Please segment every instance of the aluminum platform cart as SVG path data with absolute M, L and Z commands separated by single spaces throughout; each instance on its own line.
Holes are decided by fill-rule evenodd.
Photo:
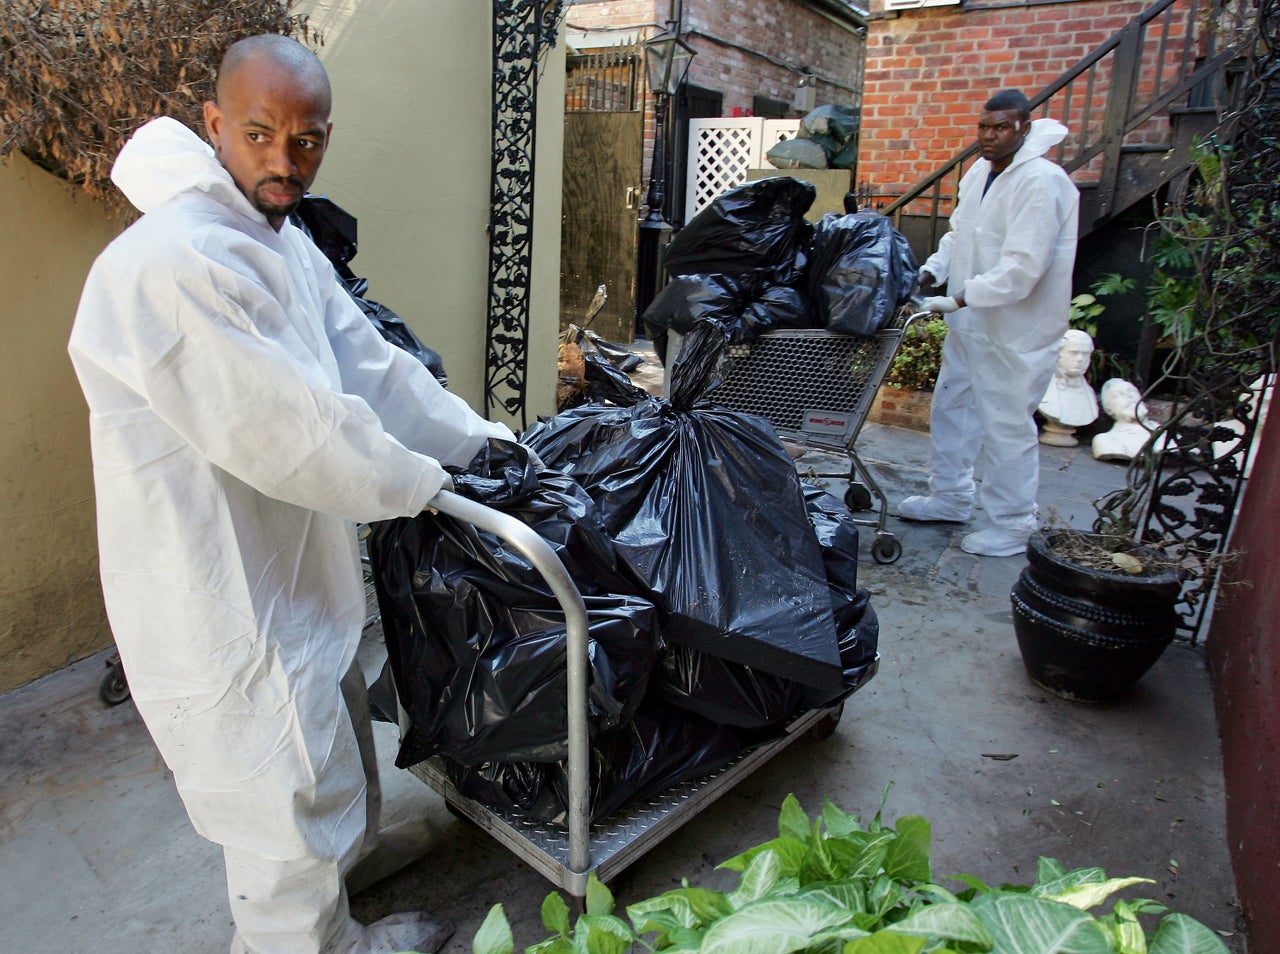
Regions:
M 440 491 L 429 507 L 496 534 L 526 557 L 547 582 L 566 614 L 568 701 L 568 798 L 567 829 L 529 819 L 518 811 L 490 808 L 459 793 L 436 757 L 414 765 L 408 770 L 444 797 L 451 812 L 469 819 L 564 891 L 577 898 L 585 897 L 590 873 L 606 883 L 731 788 L 739 780 L 804 734 L 823 739 L 834 731 L 844 705 L 806 711 L 787 726 L 781 738 L 745 753 L 725 768 L 693 782 L 677 785 L 653 798 L 626 806 L 601 824 L 591 825 L 589 799 L 589 746 L 587 720 L 588 652 L 588 622 L 584 602 L 556 553 L 531 528 L 515 518 L 448 491 Z M 875 674 L 874 664 L 863 681 Z
M 762 416 L 771 422 L 781 438 L 792 443 L 846 454 L 850 463 L 845 503 L 854 512 L 870 510 L 878 500 L 878 517 L 873 520 L 854 519 L 857 524 L 875 527 L 876 537 L 871 548 L 872 559 L 881 564 L 895 563 L 903 551 L 900 543 L 886 527 L 888 500 L 856 452 L 855 441 L 911 322 L 929 316 L 927 312 L 911 313 L 909 307 L 899 310 L 885 328 L 870 337 L 814 329 L 782 330 L 761 334 L 751 343 L 731 347 L 729 369 L 724 379 L 706 394 L 707 399 L 731 409 Z M 829 478 L 846 476 L 838 473 L 813 473 L 812 477 Z

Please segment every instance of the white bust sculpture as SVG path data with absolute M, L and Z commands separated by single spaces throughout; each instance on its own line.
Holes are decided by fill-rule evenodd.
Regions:
M 1141 395 L 1135 385 L 1123 379 L 1113 378 L 1104 383 L 1101 390 L 1102 408 L 1116 422 L 1110 430 L 1096 435 L 1092 442 L 1092 454 L 1096 459 L 1126 461 L 1130 460 L 1140 452 L 1149 439 L 1157 424 L 1148 418 L 1146 406 L 1141 401 Z
M 1064 335 L 1060 343 L 1056 371 L 1038 408 L 1045 420 L 1045 428 L 1040 437 L 1041 443 L 1059 446 L 1076 446 L 1078 442 L 1073 433 L 1076 427 L 1092 423 L 1098 416 L 1098 399 L 1084 376 L 1089 366 L 1094 347 L 1092 337 L 1082 330 L 1070 329 Z

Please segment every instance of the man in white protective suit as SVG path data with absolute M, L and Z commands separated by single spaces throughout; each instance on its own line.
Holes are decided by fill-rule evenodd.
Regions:
M 416 358 L 389 345 L 340 286 L 330 263 L 288 218 L 312 182 L 329 143 L 331 94 L 325 70 L 310 50 L 283 36 L 257 36 L 231 46 L 203 114 L 213 148 L 173 119 L 158 118 L 139 129 L 119 154 L 111 178 L 144 215 L 101 253 L 87 279 L 68 347 L 90 409 L 102 583 L 110 622 L 135 702 L 170 769 L 196 831 L 223 847 L 235 933 L 231 951 L 273 954 L 437 951 L 453 930 L 421 913 L 394 915 L 365 927 L 350 917 L 344 877 L 376 841 L 376 762 L 367 783 L 361 756 L 372 756 L 365 687 L 354 661 L 366 609 L 354 523 L 418 514 L 448 479 L 441 465 L 465 465 L 489 437 L 513 439 L 508 427 L 488 422 L 440 385 Z
M 948 329 L 931 408 L 932 461 L 928 496 L 909 496 L 900 503 L 898 516 L 906 520 L 964 522 L 971 517 L 975 494 L 975 469 L 981 479 L 981 501 L 991 526 L 963 536 L 961 549 L 984 557 L 1022 554 L 1030 534 L 1037 528 L 1038 434 L 1034 413 L 1054 373 L 1060 340 L 1068 327 L 1077 230 L 1079 192 L 1063 170 L 1043 155 L 1067 135 L 1066 127 L 1050 118 L 1031 121 L 1028 101 L 1021 92 L 1000 91 L 983 106 L 978 123 L 979 157 L 962 178 L 949 230 L 919 272 L 922 292 L 944 284 L 946 294 L 923 299 L 921 309 L 946 314 Z

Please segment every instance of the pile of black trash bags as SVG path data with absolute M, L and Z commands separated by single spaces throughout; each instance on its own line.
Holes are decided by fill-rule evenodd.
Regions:
M 907 240 L 879 212 L 826 213 L 815 225 L 805 218 L 817 195 L 812 184 L 788 175 L 755 180 L 726 192 L 699 213 L 670 241 L 663 258 L 669 281 L 643 314 L 645 325 L 665 364 L 663 343 L 668 330 L 684 335 L 701 319 L 718 320 L 727 330 L 734 344 L 752 341 L 759 333 L 781 329 L 821 329 L 859 335 L 871 335 L 887 325 L 898 308 L 908 303 L 916 285 L 918 265 Z
M 701 322 L 686 339 L 669 398 L 655 398 L 621 378 L 610 382 L 608 395 L 536 423 L 516 443 L 493 441 L 466 467 L 453 473 L 456 492 L 521 520 L 551 545 L 584 597 L 589 619 L 590 814 L 598 822 L 631 802 L 716 770 L 778 734 L 802 712 L 833 706 L 873 676 L 877 662 L 878 619 L 857 581 L 857 529 L 842 501 L 802 482 L 768 421 L 702 401 L 722 368 L 729 337 L 715 322 Z M 374 525 L 368 544 L 392 675 L 410 724 L 396 759 L 402 769 L 438 754 L 459 791 L 482 803 L 556 825 L 567 822 L 565 614 L 538 572 L 499 538 L 446 515 L 428 513 Z

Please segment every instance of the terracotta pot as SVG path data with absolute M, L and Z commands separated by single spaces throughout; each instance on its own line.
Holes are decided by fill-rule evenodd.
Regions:
M 1121 699 L 1152 665 L 1173 639 L 1178 619 L 1175 608 L 1180 590 L 1180 575 L 1176 569 L 1163 569 L 1139 575 L 1093 569 L 1070 561 L 1054 552 L 1054 544 L 1068 534 L 1097 538 L 1078 530 L 1041 531 L 1033 535 L 1027 547 L 1028 564 L 1011 591 L 1015 631 L 1026 670 L 1033 682 L 1056 695 L 1083 702 L 1109 702 Z M 1132 554 L 1140 558 L 1156 556 L 1151 548 L 1135 547 Z

